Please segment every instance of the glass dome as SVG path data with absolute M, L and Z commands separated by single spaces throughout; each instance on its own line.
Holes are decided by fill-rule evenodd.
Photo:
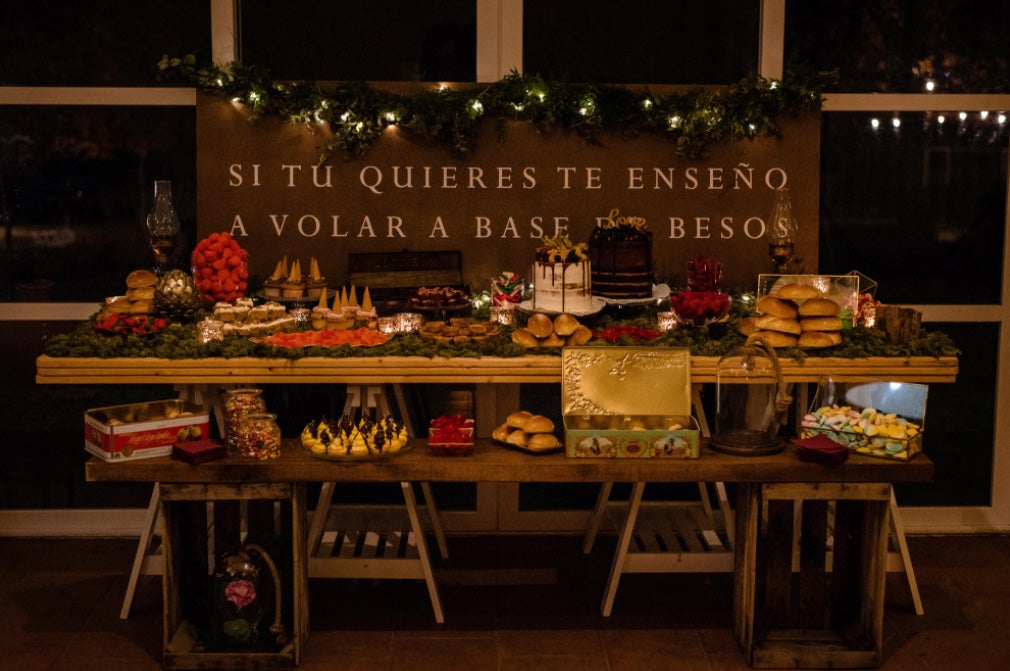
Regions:
M 759 339 L 751 338 L 747 343 L 722 357 L 717 364 L 717 380 L 715 430 L 709 443 L 713 450 L 737 455 L 759 455 L 775 453 L 783 449 L 784 443 L 777 435 L 791 400 L 786 393 L 777 357 L 773 349 Z

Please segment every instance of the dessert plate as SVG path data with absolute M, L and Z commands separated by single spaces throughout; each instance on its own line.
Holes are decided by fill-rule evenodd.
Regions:
M 550 315 L 556 315 L 564 312 L 576 316 L 586 316 L 595 314 L 601 311 L 607 304 L 605 300 L 601 297 L 593 296 L 591 302 L 589 309 L 577 310 L 549 310 L 534 308 L 532 300 L 523 301 L 517 305 L 521 311 L 528 313 L 534 313 L 538 312 Z
M 668 298 L 671 294 L 671 289 L 666 283 L 653 285 L 652 297 L 625 299 L 619 299 L 600 297 L 606 304 L 613 305 L 628 305 L 647 304 L 660 299 Z

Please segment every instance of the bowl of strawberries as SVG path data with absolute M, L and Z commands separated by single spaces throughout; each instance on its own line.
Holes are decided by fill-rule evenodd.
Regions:
M 683 326 L 701 327 L 724 319 L 729 313 L 731 298 L 729 294 L 718 291 L 696 291 L 687 290 L 675 292 L 670 298 L 670 307 L 676 321 Z

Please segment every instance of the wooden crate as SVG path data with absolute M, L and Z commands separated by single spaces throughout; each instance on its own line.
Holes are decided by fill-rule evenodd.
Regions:
M 309 630 L 305 546 L 305 484 L 271 483 L 267 484 L 160 484 L 165 531 L 163 591 L 164 600 L 163 669 L 266 669 L 291 668 L 298 665 Z M 254 543 L 268 551 L 281 577 L 281 614 L 287 640 L 279 646 L 267 629 L 273 621 L 272 614 L 264 620 L 258 643 L 245 650 L 216 646 L 209 641 L 213 563 L 222 553 L 239 548 L 244 543 Z
M 833 483 L 803 484 L 778 483 L 774 484 L 742 484 L 738 490 L 734 617 L 734 631 L 749 663 L 756 668 L 863 668 L 881 665 L 884 597 L 889 523 L 890 484 L 883 483 L 855 484 Z M 799 571 L 794 571 L 793 546 L 794 524 L 800 524 Z M 826 562 L 830 533 L 833 550 L 833 567 Z M 833 526 L 828 515 L 829 502 L 834 502 Z

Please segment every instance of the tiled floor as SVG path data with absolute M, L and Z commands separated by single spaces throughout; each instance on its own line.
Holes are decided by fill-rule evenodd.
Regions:
M 423 584 L 415 581 L 312 581 L 310 586 L 312 629 L 301 668 L 351 671 L 405 669 L 416 671 L 625 670 L 723 671 L 748 668 L 731 633 L 731 580 L 729 575 L 631 575 L 623 578 L 611 618 L 600 617 L 599 605 L 614 539 L 601 539 L 591 558 L 581 555 L 577 538 L 450 538 L 451 560 L 439 563 L 446 624 L 435 624 Z M 143 578 L 131 617 L 123 622 L 118 616 L 128 568 L 136 545 L 128 540 L 44 540 L 0 539 L 0 668 L 5 671 L 66 670 L 124 671 L 160 668 L 161 626 L 160 580 Z M 1010 668 L 1010 536 L 909 538 L 926 613 L 916 617 L 900 575 L 888 577 L 884 658 L 885 671 L 995 671 Z M 541 584 L 488 584 L 497 577 L 529 578 Z

